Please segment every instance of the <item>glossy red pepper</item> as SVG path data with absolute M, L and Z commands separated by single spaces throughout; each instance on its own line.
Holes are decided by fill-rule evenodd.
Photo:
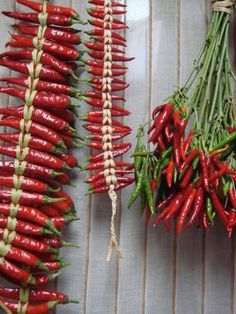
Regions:
M 53 28 L 49 27 L 47 27 L 44 33 L 44 38 L 57 42 L 60 42 L 68 44 L 76 45 L 80 43 L 80 37 L 78 34 L 72 33 L 67 29 L 64 28 L 62 29 L 54 27 Z M 15 28 L 15 29 L 23 34 L 27 35 L 36 36 L 38 35 L 38 26 L 36 26 L 28 24 L 16 24 L 12 26 Z
M 219 216 L 225 226 L 227 227 L 228 223 L 228 218 L 226 214 L 225 215 L 225 211 L 224 207 L 221 202 L 219 198 L 219 197 L 215 191 L 212 191 L 210 194 L 211 199 L 212 203 L 213 206 L 216 212 Z
M 179 234 L 181 233 L 186 219 L 188 214 L 190 211 L 192 206 L 195 199 L 196 194 L 196 190 L 194 188 L 187 197 L 183 205 L 178 218 L 177 225 L 177 233 Z
M 199 186 L 196 191 L 195 199 L 194 202 L 193 207 L 193 211 L 188 223 L 187 222 L 187 227 L 191 227 L 194 224 L 203 208 L 204 202 L 204 190 L 202 186 Z
M 93 29 L 89 31 L 85 32 L 87 34 L 91 36 L 104 36 L 105 30 L 101 28 L 96 28 L 94 29 Z M 126 41 L 125 37 L 124 37 L 116 32 L 111 32 L 111 38 L 117 39 L 121 41 L 126 42 Z
M 111 28 L 113 30 L 123 30 L 128 29 L 128 26 L 126 24 L 122 23 L 123 24 L 119 23 L 120 24 L 113 22 L 115 23 L 111 23 L 111 27 L 109 22 L 105 22 L 105 24 L 103 21 L 96 19 L 90 19 L 89 18 L 88 23 L 91 25 L 95 27 L 105 29 L 109 29 Z

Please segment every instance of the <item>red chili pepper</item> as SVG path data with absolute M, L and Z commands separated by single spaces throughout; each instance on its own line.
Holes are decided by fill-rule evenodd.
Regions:
M 48 142 L 42 139 L 36 137 L 30 136 L 30 139 L 28 143 L 28 147 L 36 149 L 36 148 L 41 151 L 54 154 L 62 152 L 61 151 L 61 150 L 55 147 L 55 146 Z M 19 142 L 19 133 L 0 133 L 0 140 L 9 143 L 18 144 Z
M 33 101 L 33 105 L 42 109 L 48 108 L 48 106 L 52 106 L 52 108 L 63 109 L 69 109 L 74 107 L 74 106 L 71 102 L 70 98 L 68 96 L 64 95 L 50 94 L 51 93 L 46 94 L 46 93 L 37 92 L 36 96 L 35 96 Z M 15 87 L 0 87 L 0 92 L 3 93 L 22 99 L 24 102 L 27 90 L 22 90 Z
M 120 30 L 124 30 L 129 28 L 128 27 L 125 23 L 121 24 L 120 23 L 118 24 L 114 22 L 115 23 L 106 22 L 96 19 L 91 19 L 93 20 L 88 20 L 88 23 L 93 26 L 96 27 L 104 29 Z M 4 15 L 4 12 L 3 13 Z
M 94 77 L 93 77 L 88 80 L 86 81 L 89 83 L 94 84 L 103 85 L 104 82 L 102 81 L 105 79 Z M 115 78 L 111 78 L 109 79 L 111 84 L 113 84 L 126 85 L 127 83 L 123 80 L 119 78 L 113 77 Z
M 49 185 L 40 181 L 39 180 L 27 177 L 22 178 L 21 190 L 38 193 L 49 193 L 55 191 Z M 0 186 L 14 188 L 15 184 L 15 180 L 16 182 L 17 185 L 19 180 L 21 179 L 20 176 L 4 175 L 0 175 Z
M 77 303 L 76 301 L 70 300 L 68 296 L 63 293 L 59 291 L 44 290 L 36 289 L 38 290 L 30 289 L 29 290 L 29 302 L 43 302 L 54 301 L 58 301 L 59 304 L 73 303 Z M 1 297 L 6 297 L 4 298 L 10 299 L 19 300 L 21 289 L 22 291 L 26 290 L 26 293 L 28 289 L 21 288 L 0 288 L 0 293 Z
M 45 66 L 43 66 L 39 72 L 38 75 L 40 79 L 57 82 L 60 83 L 65 83 L 68 79 L 60 73 L 49 67 Z M 14 71 L 29 75 L 30 68 L 29 67 L 29 63 L 28 63 L 21 61 L 15 61 L 7 59 L 0 59 L 0 66 L 3 66 L 8 68 Z M 35 64 L 33 68 L 35 72 L 37 66 Z
M 48 108 L 47 110 L 51 113 L 60 118 L 64 120 L 68 123 L 70 124 L 74 124 L 75 120 L 74 114 L 71 111 L 57 108 Z
M 127 44 L 123 41 L 119 40 L 115 38 L 110 39 L 112 40 L 112 45 L 115 45 L 123 47 L 127 47 Z M 97 41 L 97 42 L 104 43 L 104 41 L 106 41 L 105 37 L 103 36 L 90 36 L 90 38 Z M 121 65 L 119 66 L 124 68 L 124 66 Z M 116 64 L 115 66 L 117 66 Z M 113 65 L 112 66 L 113 68 Z
M 124 148 L 117 150 L 113 151 L 113 157 L 115 158 L 124 154 L 131 148 L 132 144 L 130 143 L 129 144 L 126 148 Z M 88 161 L 96 163 L 102 161 L 104 158 L 104 152 L 102 152 L 90 157 Z
M 89 140 L 94 141 L 101 142 L 103 138 L 103 135 L 101 134 L 89 134 L 91 135 L 87 135 L 86 138 L 91 139 Z M 123 134 L 113 135 L 111 139 L 112 139 L 112 142 L 119 140 L 125 137 L 126 136 L 128 135 L 124 133 Z
M 9 216 L 13 218 L 15 217 L 21 219 L 25 220 L 52 230 L 54 231 L 55 229 L 53 222 L 49 219 L 49 217 L 36 208 L 23 206 L 18 206 L 17 209 L 16 213 L 11 209 L 11 205 L 10 204 L 6 204 L 0 203 L 0 214 L 4 216 Z
M 48 66 L 61 73 L 65 75 L 75 75 L 69 66 L 65 63 L 61 61 L 47 53 L 43 52 L 40 56 L 40 63 L 44 65 Z M 10 51 L 0 54 L 0 58 L 11 58 L 15 59 L 28 60 L 32 61 L 32 58 L 34 58 L 34 50 L 28 49 L 23 49 L 25 50 Z
M 56 217 L 51 219 L 54 225 L 57 229 L 60 229 L 69 223 L 73 221 L 79 220 L 80 219 L 76 217 L 71 215 L 65 215 L 67 216 L 60 217 Z
M 179 235 L 182 231 L 184 225 L 185 219 L 186 221 L 187 216 L 190 211 L 194 201 L 196 193 L 196 191 L 197 190 L 193 189 L 188 196 L 185 201 L 182 208 L 178 218 L 177 225 L 177 232 Z
M 191 183 L 186 189 L 183 193 L 179 192 L 178 197 L 176 197 L 175 201 L 174 201 L 169 205 L 169 209 L 167 214 L 164 219 L 165 226 L 166 225 L 169 229 L 169 222 L 170 218 L 174 216 L 178 211 L 181 207 L 182 205 L 185 201 L 193 189 L 193 185 Z
M 103 7 L 96 6 L 98 7 L 95 7 L 87 9 L 88 12 L 91 13 L 105 13 L 105 8 Z M 116 9 L 113 7 L 112 12 L 112 14 L 116 15 L 120 15 L 125 14 L 128 12 L 124 10 L 120 10 Z
M 41 205 L 39 208 L 40 211 L 46 215 L 51 218 L 58 218 L 62 217 L 62 213 L 60 212 L 56 209 L 51 206 L 45 205 Z
M 236 223 L 236 213 L 234 209 L 232 209 L 229 214 L 227 229 L 228 230 L 234 227 L 235 227 Z
M 92 183 L 90 183 L 90 186 L 89 191 L 91 190 L 93 191 L 97 189 L 102 186 L 105 186 L 106 184 L 106 179 L 104 178 L 101 179 L 96 181 Z M 118 185 L 122 183 L 127 184 L 125 183 L 129 184 L 133 183 L 135 180 L 134 178 L 128 177 L 116 177 L 117 181 L 117 183 Z
M 96 28 L 98 29 L 93 29 L 84 33 L 88 34 L 90 36 L 100 36 L 104 37 L 105 30 L 100 28 Z M 121 41 L 126 42 L 126 38 L 121 35 L 115 32 L 111 32 L 111 36 L 112 40 L 113 38 Z
M 157 137 L 157 143 L 159 148 L 163 151 L 166 149 L 166 145 L 165 147 L 163 136 L 161 132 Z
M 47 313 L 57 305 L 59 303 L 56 301 L 49 301 L 51 302 L 36 304 L 27 304 L 26 309 L 26 314 L 45 314 Z M 10 310 L 12 314 L 16 314 L 19 313 L 19 304 L 8 301 L 2 298 L 0 298 L 0 301 Z M 21 314 L 24 306 L 24 303 L 21 303 L 20 308 Z
M 75 244 L 63 241 L 61 237 L 55 236 L 50 236 L 52 235 L 44 237 L 46 236 L 40 238 L 40 242 L 41 241 L 46 244 L 53 248 L 59 248 L 64 246 L 65 247 L 72 247 L 79 248 L 79 246 Z
M 190 130 L 188 137 L 185 143 L 184 152 L 185 157 L 191 145 L 192 141 L 193 138 L 195 134 L 193 130 Z
M 165 137 L 168 143 L 170 143 L 172 141 L 174 134 L 171 130 L 170 127 L 171 129 L 170 123 L 167 123 L 167 124 L 164 129 L 164 131 Z
M 52 14 L 61 15 L 71 17 L 77 17 L 79 16 L 77 12 L 74 9 L 67 7 L 58 6 L 50 4 L 47 4 L 46 8 L 46 12 Z M 17 0 L 17 2 L 39 13 L 43 11 L 43 4 L 27 0 Z
M 170 160 L 170 161 L 167 168 L 167 184 L 170 189 L 172 186 L 173 176 L 174 172 L 174 168 L 175 166 L 173 156 Z
M 104 105 L 104 102 L 101 100 L 100 100 L 93 98 L 83 97 L 83 100 L 88 104 L 95 107 L 100 107 L 101 109 Z M 130 113 L 130 112 L 123 108 L 123 107 L 112 104 L 112 109 L 116 111 L 121 112 L 126 115 L 129 115 Z
M 27 265 L 31 267 L 35 267 L 41 270 L 48 271 L 49 269 L 43 264 L 39 258 L 32 254 L 26 251 L 19 248 L 15 247 L 11 245 L 8 247 L 7 246 L 2 240 L 0 243 L 0 253 L 1 251 L 3 255 L 5 251 L 8 248 L 8 252 L 4 257 L 8 260 L 12 260 L 18 263 L 26 264 Z
M 233 187 L 231 187 L 228 192 L 228 194 L 231 204 L 232 205 L 235 210 L 236 208 L 236 198 L 235 191 Z
M 40 275 L 35 275 L 34 277 L 35 281 L 35 285 L 33 286 L 39 286 L 46 285 L 55 280 L 60 274 L 61 273 L 50 273 L 52 274 Z
M 199 186 L 196 191 L 195 199 L 194 201 L 193 208 L 193 212 L 191 216 L 187 225 L 187 227 L 191 227 L 194 223 L 198 217 L 203 208 L 204 202 L 204 191 L 202 187 L 200 186 Z
M 88 2 L 92 4 L 97 5 L 103 6 L 105 5 L 105 1 L 103 0 L 89 0 Z M 120 2 L 117 2 L 113 1 L 112 3 L 112 7 L 121 7 L 125 8 L 127 5 Z
M 69 29 L 60 29 L 55 27 L 51 28 L 52 27 L 47 27 L 44 33 L 44 38 L 57 42 L 60 42 L 68 44 L 76 45 L 80 43 L 80 35 L 69 32 Z M 27 24 L 16 24 L 12 26 L 18 31 L 24 34 L 34 36 L 38 36 L 38 26 L 31 25 Z
M 104 169 L 104 161 L 100 161 L 98 162 L 92 162 L 86 166 L 83 170 L 89 170 Z M 127 168 L 131 167 L 132 165 L 131 163 L 120 161 L 116 161 L 115 164 L 116 164 L 116 168 L 126 167 Z
M 180 167 L 180 173 L 182 173 L 185 168 L 185 167 L 189 166 L 192 161 L 197 157 L 199 156 L 199 151 L 198 149 L 194 149 L 194 150 L 190 152 L 188 156 L 186 157 L 185 157 L 184 161 Z M 184 155 L 186 156 L 186 154 Z
M 104 51 L 104 44 L 99 44 L 92 42 L 88 41 L 84 41 L 83 44 L 84 44 L 86 48 L 96 51 Z M 112 46 L 111 48 L 111 52 L 113 53 L 117 53 L 124 54 L 125 52 L 125 51 L 118 48 Z
M 98 133 L 102 134 L 104 129 L 104 126 L 97 125 L 91 124 L 87 124 L 82 126 L 88 131 L 94 133 Z M 124 133 L 127 135 L 130 133 L 130 129 L 125 126 L 119 127 L 114 127 L 116 126 L 112 127 L 112 133 L 114 134 L 119 133 L 117 134 Z M 108 135 L 108 132 L 107 133 Z
M 91 91 L 85 91 L 83 94 L 83 96 L 90 98 L 102 99 L 102 93 Z M 124 97 L 117 95 L 111 95 L 111 99 L 114 101 L 124 101 L 124 102 L 126 101 Z M 116 114 L 115 110 L 114 112 L 113 110 L 111 113 L 112 116 Z M 96 62 L 94 61 L 94 63 L 98 63 Z M 96 113 L 98 113 L 97 110 Z M 91 114 L 91 112 L 88 113 Z M 101 113 L 102 115 L 102 112 Z
M 194 171 L 192 166 L 189 166 L 189 167 L 186 172 L 180 184 L 181 189 L 185 189 L 188 185 L 193 175 Z
M 46 167 L 33 164 L 27 162 L 25 165 L 20 162 L 13 161 L 0 161 L 0 170 L 3 170 L 11 174 L 14 174 L 16 169 L 17 168 L 21 169 L 21 166 L 24 171 L 19 171 L 19 174 L 24 174 L 31 177 L 37 177 L 44 178 L 44 180 L 46 180 L 57 177 L 58 176 L 62 174 L 55 171 L 51 169 Z
M 178 169 L 180 169 L 181 165 L 181 157 L 180 144 L 180 140 L 179 133 L 176 129 L 176 131 L 174 131 L 173 142 L 174 152 L 175 162 Z
M 115 62 L 128 62 L 134 60 L 134 58 L 132 57 L 126 57 L 126 56 L 113 53 L 112 54 L 112 60 Z M 105 53 L 104 52 L 96 51 L 89 51 L 87 52 L 89 56 L 95 59 L 102 60 L 104 60 Z
M 59 146 L 65 150 L 65 146 L 61 137 L 53 130 L 51 130 L 47 127 L 37 123 L 30 121 L 30 123 L 29 123 L 25 120 L 23 120 L 19 118 L 8 118 L 6 119 L 0 120 L 0 126 L 4 126 L 9 127 L 20 130 L 21 130 L 22 134 L 25 130 L 29 132 L 33 135 L 37 136 L 45 140 L 51 141 L 49 142 L 55 146 Z M 25 134 L 22 138 L 23 142 Z
M 152 142 L 157 139 L 157 137 L 161 132 L 165 126 L 169 119 L 173 111 L 173 105 L 171 104 L 166 104 L 162 112 L 159 114 L 155 120 L 155 129 L 152 135 L 149 139 L 148 141 L 149 143 Z
M 92 17 L 96 19 L 103 20 L 104 20 L 106 13 L 104 12 L 91 10 L 92 9 L 87 9 L 88 14 Z M 115 18 L 113 18 L 112 23 L 125 25 L 125 23 L 119 19 Z M 113 13 L 112 11 L 112 15 L 114 15 Z
M 104 171 L 101 171 L 89 177 L 88 181 L 86 182 L 91 183 L 96 182 L 100 179 L 104 177 Z M 134 170 L 124 170 L 116 169 L 115 172 L 116 175 L 119 176 L 131 174 L 134 174 Z
M 52 41 L 45 39 L 43 43 L 42 49 L 47 53 L 52 54 L 64 60 L 76 60 L 80 58 L 81 57 L 81 53 L 77 50 L 66 45 L 58 44 Z M 37 48 L 39 44 L 40 40 L 38 37 L 25 37 L 18 35 L 13 34 L 11 35 L 13 39 L 13 40 L 6 43 L 5 47 L 26 48 Z
M 222 221 L 227 228 L 228 222 L 228 217 L 226 216 L 224 207 L 221 202 L 216 192 L 214 191 L 213 190 L 210 194 L 211 199 L 212 203 L 213 206 L 216 212 L 219 216 Z
M 15 19 L 33 23 L 40 24 L 39 14 L 37 13 L 28 13 L 13 11 L 14 12 L 6 11 L 2 11 L 3 14 L 8 17 Z M 66 16 L 51 14 L 50 12 L 47 17 L 47 25 L 65 26 L 69 26 L 75 23 L 79 23 L 79 20 Z
M 3 258 L 1 263 L 0 264 L 0 272 L 5 275 L 9 278 L 14 280 L 15 282 L 20 283 L 30 284 L 34 284 L 34 279 L 30 273 L 25 270 L 24 269 L 19 267 L 14 264 L 11 263 L 4 258 Z M 2 301 L 2 298 L 0 298 L 0 301 Z
M 113 77 L 122 76 L 126 74 L 127 72 L 127 70 L 117 71 L 107 69 L 105 70 L 101 68 L 90 67 L 86 67 L 85 70 L 90 74 L 92 74 L 96 76 L 105 77 Z
M 201 151 L 199 155 L 200 159 L 200 163 L 202 170 L 203 179 L 203 183 L 204 189 L 208 192 L 210 192 L 209 185 L 208 169 L 207 162 L 207 156 L 202 152 Z
M 52 155 L 29 148 L 26 155 L 24 160 L 28 162 L 33 163 L 51 168 L 55 170 L 60 170 L 69 169 L 68 165 L 63 161 L 57 157 Z M 12 157 L 17 158 L 18 155 L 17 150 L 17 146 L 4 146 L 0 145 L 0 153 L 3 155 Z M 24 149 L 20 148 L 22 149 L 19 149 L 19 152 L 22 156 Z
M 53 253 L 58 252 L 53 248 L 52 248 L 48 245 L 44 243 L 30 237 L 26 237 L 26 236 L 21 234 L 15 233 L 14 234 L 9 231 L 10 230 L 4 229 L 0 229 L 0 239 L 5 241 L 9 238 L 13 239 L 11 243 L 15 246 L 26 250 L 40 253 L 44 253 L 51 252 Z
M 98 115 L 92 114 L 89 113 L 85 115 L 80 118 L 81 120 L 97 124 L 103 125 L 104 123 L 104 118 L 102 116 L 102 112 L 98 112 L 100 113 Z M 126 129 L 127 130 L 131 131 L 131 128 L 129 126 L 125 125 L 117 120 L 111 119 L 111 122 L 112 126 L 118 126 Z
M 95 142 L 91 142 L 87 145 L 92 149 L 101 150 L 103 150 L 104 144 L 105 143 Z M 120 143 L 118 144 L 112 144 L 112 148 L 115 152 L 115 150 L 124 149 L 128 147 L 130 147 L 130 143 Z
M 106 185 L 104 185 L 99 187 L 98 188 L 92 189 L 88 192 L 91 193 L 107 193 L 109 191 L 110 187 Z M 116 184 L 115 189 L 115 191 L 118 191 L 122 189 L 131 184 L 131 182 L 127 182 L 129 183 L 120 183 Z
M 37 108 L 33 108 L 32 113 L 32 120 L 37 123 L 42 124 L 50 128 L 48 131 L 48 132 L 52 131 L 50 129 L 52 129 L 63 132 L 69 130 L 70 127 L 69 123 L 62 119 L 42 109 Z M 21 118 L 25 117 L 24 116 L 24 106 L 21 106 L 17 107 L 10 107 L 0 108 L 0 114 L 7 116 L 13 116 Z M 52 134 L 54 137 L 56 134 L 55 135 Z M 49 137 L 51 137 L 50 134 Z M 66 111 L 65 114 L 66 116 Z

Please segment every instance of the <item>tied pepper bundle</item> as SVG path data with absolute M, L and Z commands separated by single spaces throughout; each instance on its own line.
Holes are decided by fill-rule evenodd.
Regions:
M 68 264 L 60 254 L 60 247 L 78 246 L 65 242 L 62 237 L 61 229 L 70 222 L 78 220 L 73 201 L 67 192 L 63 191 L 63 185 L 70 184 L 69 170 L 78 166 L 77 159 L 69 152 L 69 148 L 78 147 L 77 137 L 82 141 L 81 135 L 74 129 L 73 125 L 75 121 L 73 109 L 77 106 L 71 101 L 70 96 L 75 97 L 81 93 L 72 85 L 79 80 L 74 72 L 78 66 L 74 61 L 80 58 L 80 54 L 74 45 L 80 44 L 80 37 L 74 29 L 69 26 L 73 23 L 80 23 L 80 18 L 76 11 L 70 8 L 65 8 L 50 4 L 45 0 L 41 3 L 27 0 L 17 0 L 17 2 L 32 9 L 34 13 L 10 12 L 2 12 L 7 16 L 24 22 L 13 26 L 21 35 L 11 34 L 12 40 L 5 45 L 21 49 L 4 52 L 0 56 L 0 65 L 20 73 L 19 77 L 8 77 L 0 79 L 8 86 L 1 85 L 0 91 L 20 99 L 21 104 L 15 107 L 0 108 L 0 125 L 3 129 L 10 128 L 13 132 L 0 132 L 0 140 L 6 145 L 0 144 L 0 155 L 8 157 L 0 163 L 0 228 L 0 274 L 9 281 L 19 286 L 19 288 L 0 288 L 0 307 L 7 313 L 47 314 L 58 304 L 63 304 L 75 302 L 61 292 L 45 290 L 44 286 L 53 281 L 59 276 L 60 270 Z
M 88 2 L 94 5 L 92 8 L 88 9 L 88 13 L 92 18 L 87 22 L 95 28 L 85 33 L 89 34 L 89 41 L 82 41 L 87 49 L 88 57 L 84 62 L 86 71 L 93 76 L 85 81 L 94 89 L 81 95 L 81 99 L 94 108 L 94 109 L 82 118 L 88 123 L 83 127 L 92 134 L 86 137 L 89 139 L 88 147 L 97 152 L 89 158 L 89 162 L 84 170 L 93 171 L 97 171 L 88 177 L 89 188 L 89 193 L 108 193 L 112 203 L 111 239 L 106 260 L 110 261 L 113 245 L 120 257 L 120 250 L 117 242 L 114 224 L 117 198 L 116 191 L 120 190 L 130 184 L 134 181 L 133 175 L 132 164 L 117 160 L 115 159 L 126 153 L 131 147 L 131 143 L 116 143 L 131 132 L 130 127 L 122 123 L 119 119 L 130 114 L 122 105 L 125 101 L 124 97 L 114 92 L 125 90 L 129 85 L 121 78 L 127 73 L 127 68 L 124 63 L 133 59 L 125 56 L 126 39 L 117 31 L 127 29 L 127 25 L 118 17 L 123 17 L 126 13 L 126 5 L 119 2 L 92 0 Z
M 233 110 L 233 81 L 234 77 L 229 60 L 229 37 L 230 15 L 234 1 L 213 1 L 213 12 L 205 44 L 184 87 L 176 92 L 169 98 L 167 103 L 154 109 L 152 116 L 152 123 L 148 130 L 149 142 L 155 147 L 151 153 L 145 144 L 144 137 L 144 126 L 139 129 L 136 148 L 134 153 L 135 165 L 136 186 L 129 200 L 129 208 L 140 194 L 141 198 L 141 211 L 146 213 L 146 221 L 148 222 L 152 214 L 156 216 L 153 222 L 154 227 L 162 221 L 169 230 L 171 218 L 176 218 L 176 226 L 177 234 L 181 233 L 185 224 L 190 228 L 196 221 L 204 230 L 214 226 L 215 219 L 219 219 L 224 225 L 230 236 L 236 223 L 236 201 L 235 187 L 236 177 L 235 144 L 236 135 L 235 120 L 235 114 Z

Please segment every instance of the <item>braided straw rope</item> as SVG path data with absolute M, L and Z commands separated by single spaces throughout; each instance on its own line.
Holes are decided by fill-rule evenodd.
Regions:
M 231 14 L 232 8 L 232 7 L 235 3 L 235 0 L 225 0 L 221 1 L 217 0 L 212 0 L 212 7 L 213 11 L 224 12 L 230 14 Z
M 110 261 L 112 254 L 112 250 L 114 246 L 116 251 L 116 252 L 119 257 L 121 257 L 121 252 L 118 244 L 117 239 L 115 228 L 115 218 L 117 210 L 117 195 L 115 191 L 115 187 L 117 183 L 117 179 L 115 171 L 116 166 L 112 150 L 113 149 L 112 140 L 112 134 L 113 132 L 111 116 L 112 103 L 111 94 L 112 60 L 112 24 L 113 20 L 112 13 L 112 0 L 106 0 L 104 4 L 105 17 L 104 18 L 104 60 L 102 85 L 103 115 L 103 124 L 102 131 L 103 137 L 102 141 L 103 143 L 104 175 L 106 182 L 107 186 L 109 186 L 109 190 L 108 193 L 112 203 L 111 231 L 111 237 L 106 258 L 107 261 Z

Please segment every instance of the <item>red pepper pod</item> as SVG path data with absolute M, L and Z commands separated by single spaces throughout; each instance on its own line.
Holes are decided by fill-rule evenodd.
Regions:
M 104 171 L 101 171 L 89 177 L 88 182 L 88 183 L 92 183 L 96 182 L 102 178 L 104 177 Z M 128 170 L 116 169 L 115 172 L 116 175 L 120 176 L 127 175 L 131 174 L 134 175 L 134 170 Z
M 191 227 L 197 219 L 199 215 L 203 208 L 204 202 L 204 188 L 203 190 L 202 186 L 199 186 L 196 191 L 195 199 L 194 201 L 193 208 L 193 212 L 191 216 L 187 225 L 187 227 Z
M 104 36 L 105 32 L 105 30 L 101 28 L 97 28 L 93 29 L 84 33 L 88 34 L 90 36 Z M 121 41 L 126 42 L 126 41 L 125 37 L 124 37 L 116 32 L 111 32 L 111 36 L 112 40 L 113 38 Z
M 89 0 L 88 2 L 95 5 L 102 6 L 104 7 L 106 2 L 104 1 L 106 0 Z M 112 7 L 120 7 L 125 8 L 127 5 L 120 2 L 118 2 L 112 1 Z
M 173 177 L 174 173 L 174 168 L 175 166 L 173 156 L 170 160 L 169 164 L 167 168 L 167 184 L 170 189 L 172 186 Z
M 112 60 L 115 62 L 128 62 L 134 60 L 134 57 L 127 57 L 122 54 L 120 55 L 121 54 L 112 53 Z M 88 51 L 88 55 L 93 58 L 96 59 L 100 60 L 104 60 L 105 53 L 104 52 L 96 51 Z
M 95 107 L 100 107 L 101 109 L 104 105 L 104 102 L 102 100 L 94 98 L 83 97 L 83 100 L 88 104 Z M 121 113 L 125 115 L 129 115 L 131 113 L 124 108 L 120 106 L 112 104 L 112 110 L 115 111 L 121 112 Z
M 177 232 L 179 235 L 182 231 L 184 224 L 185 221 L 189 212 L 190 212 L 192 206 L 196 195 L 196 191 L 197 190 L 193 189 L 188 196 L 185 201 L 179 215 L 177 223 Z
M 234 209 L 232 209 L 229 214 L 228 223 L 227 229 L 229 232 L 231 228 L 232 229 L 234 226 L 235 228 L 236 222 L 236 213 Z
M 25 235 L 12 232 L 7 229 L 0 229 L 0 239 L 5 241 L 6 242 L 10 239 L 12 240 L 12 244 L 15 246 L 26 250 L 35 252 L 40 253 L 57 252 L 52 248 L 48 245 L 30 237 L 25 236 Z
M 44 67 L 41 67 L 39 72 L 38 75 L 40 79 L 57 82 L 60 83 L 66 83 L 67 79 L 65 76 L 51 68 L 47 66 L 42 66 Z M 25 74 L 25 75 L 29 75 L 31 70 L 28 63 L 21 61 L 15 61 L 8 59 L 3 58 L 5 59 L 0 59 L 0 66 L 3 66 L 8 68 L 14 71 Z M 33 65 L 32 70 L 35 71 L 33 72 L 38 71 L 37 65 Z
M 62 28 L 64 29 L 62 29 L 54 27 L 53 28 L 49 27 L 48 26 L 44 33 L 44 38 L 57 42 L 59 42 L 69 44 L 76 45 L 80 43 L 80 37 L 79 35 L 69 31 L 71 30 L 69 29 Z M 15 29 L 23 34 L 27 35 L 36 36 L 38 35 L 38 26 L 36 26 L 28 24 L 16 24 L 12 26 L 15 28 Z
M 221 202 L 216 192 L 214 191 L 210 192 L 210 194 L 211 199 L 212 203 L 212 204 L 216 212 L 219 216 L 223 223 L 227 228 L 228 225 L 228 218 L 226 214 L 225 215 L 225 211 L 224 207 Z
M 33 289 L 29 289 L 29 302 L 40 302 L 57 301 L 61 304 L 65 304 L 71 302 L 71 301 L 68 296 L 67 296 L 63 293 L 59 291 L 48 290 L 36 289 L 38 290 Z M 28 289 L 20 288 L 22 289 L 16 288 L 0 288 L 0 296 L 8 299 L 19 300 L 20 296 L 20 290 L 27 292 L 28 292 Z
M 112 152 L 113 157 L 115 158 L 124 154 L 131 148 L 132 144 L 130 142 L 128 146 L 127 144 L 127 147 L 121 149 L 115 150 Z M 96 163 L 102 161 L 104 158 L 104 152 L 102 152 L 90 157 L 89 160 L 91 162 Z
M 203 181 L 204 189 L 208 192 L 210 192 L 209 183 L 209 177 L 207 161 L 207 156 L 202 152 L 200 152 L 199 156 L 200 160 L 200 164 L 202 169 Z
M 40 24 L 39 14 L 37 13 L 28 13 L 13 11 L 14 12 L 8 11 L 2 11 L 3 14 L 8 17 L 19 20 L 33 23 Z M 65 26 L 69 26 L 75 23 L 80 23 L 80 21 L 74 18 L 66 16 L 61 15 L 57 15 L 49 13 L 47 17 L 47 25 Z
M 109 186 L 105 185 L 89 190 L 89 193 L 108 193 L 108 192 L 110 188 Z M 133 182 L 127 182 L 129 183 L 125 182 L 127 183 L 120 183 L 116 184 L 114 191 L 118 191 L 126 187 L 132 183 Z
M 119 30 L 123 30 L 128 29 L 128 26 L 124 23 L 121 24 L 120 22 L 119 24 L 115 23 L 106 22 L 96 19 L 91 19 L 87 21 L 89 22 L 88 23 L 93 26 L 99 28 L 106 29 Z
M 40 57 L 40 63 L 44 65 L 48 66 L 61 73 L 65 75 L 69 75 L 73 74 L 73 72 L 69 66 L 65 63 L 47 53 L 43 52 Z M 0 54 L 0 58 L 9 58 L 19 60 L 28 60 L 32 61 L 32 58 L 34 58 L 34 50 L 30 49 L 23 49 L 25 50 L 10 51 Z
M 83 170 L 93 170 L 104 169 L 104 161 L 100 161 L 98 162 L 92 162 L 87 165 Z M 117 169 L 118 168 L 122 168 L 125 167 L 129 169 L 133 169 L 133 164 L 126 162 L 120 161 L 116 161 L 115 165 Z
M 71 17 L 79 17 L 78 13 L 73 9 L 68 7 L 56 6 L 57 5 L 47 4 L 46 8 L 46 12 L 58 15 L 66 16 Z M 32 1 L 26 0 L 17 0 L 17 2 L 39 13 L 43 11 L 43 4 Z
M 102 93 L 91 91 L 85 91 L 83 94 L 83 96 L 90 98 L 94 98 L 102 100 Z M 124 101 L 124 102 L 126 101 L 124 97 L 117 95 L 111 95 L 111 99 L 114 101 Z M 116 114 L 115 110 L 114 112 L 113 110 L 111 113 L 112 116 Z M 91 113 L 92 112 L 88 113 L 91 114 Z M 96 112 L 97 114 L 97 111 Z M 102 115 L 102 112 L 101 113 Z
M 50 128 L 50 129 L 57 130 L 62 132 L 68 130 L 70 126 L 69 123 L 62 119 L 52 114 L 45 110 L 38 108 L 33 108 L 32 113 L 32 121 L 33 119 L 36 123 L 44 125 Z M 21 118 L 25 117 L 24 116 L 24 106 L 20 106 L 18 107 L 12 107 L 0 108 L 0 114 L 4 115 L 5 116 L 13 116 Z M 65 110 L 65 117 L 67 113 Z M 56 134 L 52 136 L 56 136 L 58 134 Z M 48 132 L 51 130 L 47 130 Z
M 107 185 L 106 184 L 106 180 L 107 179 L 104 178 L 100 179 L 90 184 L 90 186 L 89 190 L 91 189 L 93 191 L 101 186 Z M 130 184 L 134 182 L 135 180 L 134 178 L 128 177 L 116 177 L 117 181 L 117 184 L 124 183 Z
M 185 189 L 189 183 L 193 175 L 194 171 L 192 166 L 189 166 L 189 167 L 186 172 L 180 184 L 181 189 Z
M 0 265 L 0 272 L 4 275 L 5 275 L 10 279 L 18 283 L 25 284 L 33 284 L 34 282 L 34 280 L 32 276 L 25 270 L 8 261 L 4 258 L 2 258 Z M 1 301 L 4 299 L 0 298 L 0 302 Z
M 89 113 L 82 117 L 81 116 L 81 120 L 86 121 L 92 123 L 103 125 L 104 125 L 104 118 L 102 116 L 98 115 L 96 116 L 92 114 Z M 131 128 L 128 126 L 123 124 L 123 123 L 113 119 L 109 119 L 111 120 L 107 120 L 107 122 L 111 122 L 112 126 L 117 126 L 125 129 L 129 131 L 131 131 Z M 102 115 L 102 112 L 101 113 Z
M 105 128 L 109 126 L 108 125 L 103 126 L 91 124 L 86 124 L 82 126 L 88 131 L 93 133 L 97 133 L 102 134 L 104 129 L 107 129 Z M 112 128 L 112 133 L 115 134 L 125 133 L 127 136 L 130 132 L 130 131 L 129 127 L 124 126 L 120 127 L 122 126 L 117 127 L 115 126 L 113 127 Z M 108 130 L 106 133 L 108 134 Z
M 235 191 L 233 187 L 231 187 L 228 192 L 228 194 L 231 204 L 232 205 L 235 210 L 236 208 L 236 198 Z
M 120 46 L 123 47 L 127 47 L 127 44 L 123 41 L 115 38 L 111 38 L 111 41 L 112 45 Z M 96 40 L 97 42 L 104 43 L 105 39 L 105 37 L 103 36 L 92 36 L 89 38 Z M 125 67 L 121 65 L 119 65 L 122 67 Z
M 195 158 L 199 156 L 199 151 L 198 149 L 194 149 L 194 150 L 190 152 L 188 156 L 184 155 L 186 156 L 185 159 L 180 168 L 180 173 L 182 173 L 186 166 L 188 166 Z
M 126 74 L 128 70 L 118 71 L 107 69 L 105 69 L 105 70 L 101 68 L 91 67 L 86 67 L 87 72 L 96 76 L 105 77 L 113 77 L 122 76 Z

